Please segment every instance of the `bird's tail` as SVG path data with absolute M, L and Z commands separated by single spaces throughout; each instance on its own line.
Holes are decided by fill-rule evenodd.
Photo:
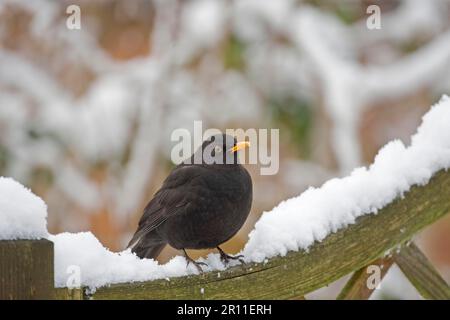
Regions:
M 127 249 L 130 248 L 132 252 L 136 254 L 140 258 L 151 258 L 155 259 L 159 255 L 167 243 L 161 241 L 161 240 L 156 238 L 153 232 L 148 233 L 143 235 L 138 230 L 128 244 Z

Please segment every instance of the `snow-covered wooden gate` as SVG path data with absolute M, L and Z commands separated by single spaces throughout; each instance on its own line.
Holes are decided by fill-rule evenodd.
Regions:
M 251 264 L 235 267 L 219 272 L 210 272 L 195 276 L 190 276 L 154 281 L 116 284 L 96 289 L 95 293 L 89 293 L 84 289 L 54 288 L 54 268 L 53 243 L 47 240 L 36 240 L 0 241 L 0 299 L 181 299 L 292 299 L 299 298 L 344 276 L 353 272 L 352 276 L 337 299 L 367 299 L 373 291 L 367 283 L 371 274 L 369 268 L 375 265 L 380 266 L 381 279 L 392 264 L 396 263 L 422 296 L 427 299 L 450 299 L 450 288 L 411 239 L 424 228 L 450 212 L 450 172 L 440 171 L 424 186 L 414 186 L 404 197 L 398 198 L 374 215 L 365 215 L 357 219 L 356 223 L 329 235 L 325 240 L 312 246 L 309 251 L 291 252 L 283 257 L 277 257 L 260 264 Z

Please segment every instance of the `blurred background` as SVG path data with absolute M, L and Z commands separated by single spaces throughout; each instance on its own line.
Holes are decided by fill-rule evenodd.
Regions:
M 135 229 L 144 207 L 173 166 L 170 160 L 170 133 L 177 128 L 192 129 L 194 120 L 203 120 L 203 128 L 280 128 L 280 170 L 276 176 L 261 176 L 257 165 L 247 167 L 253 176 L 255 198 L 251 215 L 241 232 L 224 246 L 228 252 L 237 253 L 247 241 L 247 235 L 262 212 L 272 209 L 280 200 L 299 194 L 310 186 L 319 186 L 330 178 L 348 174 L 353 168 L 371 163 L 378 149 L 391 139 L 400 139 L 408 144 L 423 115 L 442 94 L 450 92 L 450 1 L 440 0 L 343 1 L 249 0 L 168 0 L 28 1 L 0 0 L 0 175 L 12 177 L 29 187 L 46 201 L 49 207 L 48 228 L 51 233 L 91 230 L 105 246 L 114 251 L 123 250 Z M 416 241 L 445 278 L 450 282 L 450 216 L 429 227 Z M 392 268 L 374 298 L 420 298 L 397 268 Z M 81 30 L 71 30 L 66 27 L 67 7 L 73 3 L 81 7 Z M 377 4 L 381 10 L 381 29 L 367 28 L 367 6 Z M 341 280 L 312 294 L 308 298 L 333 298 L 345 282 Z M 167 248 L 159 258 L 163 263 L 178 252 Z M 205 256 L 206 252 L 192 252 L 193 256 Z

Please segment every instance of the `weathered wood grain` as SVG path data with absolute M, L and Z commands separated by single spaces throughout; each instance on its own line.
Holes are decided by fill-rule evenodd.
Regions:
M 425 299 L 450 300 L 450 287 L 440 275 L 424 254 L 421 251 L 414 243 L 412 243 L 403 246 L 399 254 L 394 255 L 394 259 L 396 263 L 408 279 Z
M 54 299 L 57 300 L 82 300 L 85 298 L 84 295 L 84 290 L 81 288 L 67 289 L 69 288 L 55 288 L 54 295 Z
M 0 299 L 8 300 L 13 299 L 53 299 L 54 295 L 54 265 L 53 242 L 46 240 L 17 240 L 11 241 L 0 241 Z

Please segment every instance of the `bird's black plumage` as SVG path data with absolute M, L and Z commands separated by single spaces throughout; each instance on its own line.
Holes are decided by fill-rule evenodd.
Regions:
M 141 258 L 156 258 L 167 243 L 177 249 L 197 249 L 218 248 L 223 258 L 230 258 L 218 246 L 228 240 L 237 233 L 244 223 L 250 211 L 252 199 L 252 183 L 250 175 L 243 166 L 239 164 L 236 149 L 237 144 L 235 138 L 225 135 L 217 135 L 207 139 L 191 158 L 178 166 L 171 172 L 153 198 L 146 207 L 135 234 L 127 246 Z M 202 153 L 206 163 L 194 164 L 194 158 Z

